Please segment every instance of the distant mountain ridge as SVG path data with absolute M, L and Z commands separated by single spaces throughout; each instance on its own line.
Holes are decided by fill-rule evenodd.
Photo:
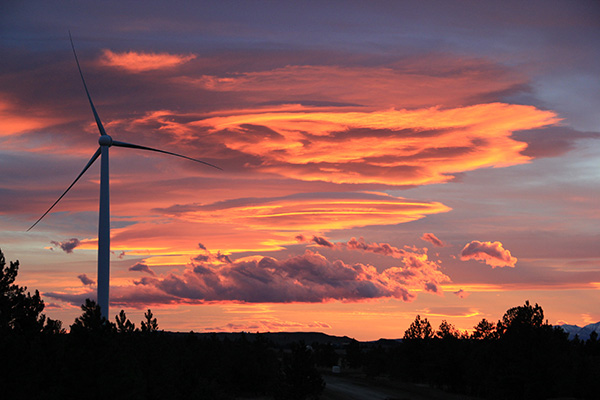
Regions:
M 569 340 L 575 339 L 576 334 L 580 340 L 589 340 L 591 332 L 596 332 L 600 337 L 600 322 L 596 322 L 598 323 L 589 324 L 583 327 L 580 327 L 576 325 L 565 324 L 561 325 L 556 325 L 563 329 L 563 330 L 569 334 Z

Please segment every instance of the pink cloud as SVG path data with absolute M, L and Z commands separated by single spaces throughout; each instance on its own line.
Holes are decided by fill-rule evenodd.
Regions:
M 387 243 L 380 243 L 382 244 L 375 243 L 367 244 L 362 237 L 357 240 L 356 238 L 351 238 L 351 240 L 342 245 L 349 249 L 356 250 L 360 250 L 368 252 L 390 256 L 397 258 L 403 257 L 410 254 L 404 250 L 396 248 L 392 246 Z
M 153 276 L 155 276 L 155 272 L 151 270 L 149 266 L 147 264 L 140 262 L 138 262 L 132 266 L 127 270 L 131 271 L 135 271 L 144 272 L 149 274 Z
M 449 281 L 448 277 L 440 272 L 437 264 L 428 260 L 426 254 L 412 254 L 404 258 L 402 266 L 389 268 L 380 273 L 374 266 L 360 264 L 348 265 L 339 260 L 331 262 L 321 255 L 307 250 L 305 254 L 283 260 L 279 260 L 269 257 L 255 257 L 237 260 L 233 263 L 219 266 L 208 265 L 204 263 L 194 264 L 181 275 L 171 274 L 161 279 L 145 278 L 139 283 L 156 287 L 168 294 L 182 298 L 207 301 L 280 302 L 320 302 L 330 300 L 357 301 L 376 298 L 389 297 L 410 301 L 415 297 L 413 290 L 424 290 L 435 293 L 441 293 L 439 286 L 441 282 Z
M 374 266 L 358 263 L 349 265 L 340 260 L 332 261 L 317 253 L 308 250 L 302 255 L 280 260 L 271 257 L 253 256 L 226 263 L 216 264 L 213 260 L 193 262 L 181 273 L 170 273 L 164 277 L 146 276 L 135 282 L 135 285 L 115 287 L 112 291 L 111 304 L 141 307 L 152 304 L 197 303 L 229 301 L 251 303 L 290 303 L 294 302 L 315 303 L 334 300 L 351 302 L 382 298 L 394 298 L 409 302 L 415 299 L 417 290 L 442 295 L 440 284 L 451 280 L 440 271 L 438 264 L 427 259 L 427 254 L 411 254 L 404 257 L 400 266 L 388 268 L 380 272 Z M 50 292 L 43 295 L 80 305 L 87 297 L 95 297 L 91 291 L 72 293 Z M 147 267 L 139 266 L 138 270 L 146 271 Z
M 421 238 L 421 239 L 430 243 L 437 247 L 443 247 L 447 246 L 447 244 L 438 238 L 432 233 L 424 233 Z
M 426 291 L 441 294 L 441 290 L 439 286 L 440 282 L 450 281 L 450 279 L 439 270 L 439 265 L 434 261 L 428 259 L 427 251 L 426 247 L 420 250 L 414 246 L 405 246 L 405 249 L 400 249 L 387 243 L 373 243 L 367 244 L 362 237 L 358 239 L 352 238 L 347 242 L 333 243 L 324 238 L 315 236 L 311 241 L 322 246 L 332 248 L 354 250 L 373 253 L 401 259 L 404 266 L 409 269 L 401 271 L 396 268 L 391 268 L 382 272 L 385 274 L 392 274 L 396 277 L 413 277 L 408 281 L 415 282 L 424 282 L 423 287 Z M 297 239 L 305 239 L 303 235 L 297 235 Z
M 304 323 L 282 320 L 275 318 L 270 318 L 268 319 L 264 319 L 248 321 L 242 321 L 234 323 L 228 323 L 224 325 L 204 328 L 205 331 L 225 331 L 229 332 L 236 331 L 271 332 L 275 332 L 306 329 L 310 330 L 315 329 L 328 329 L 332 328 L 329 324 L 317 321 L 308 323 Z
M 286 103 L 297 104 L 319 103 L 315 100 L 322 100 L 323 104 L 374 105 L 381 107 L 391 107 L 397 105 L 399 98 L 405 107 L 412 108 L 441 104 L 448 105 L 463 104 L 479 100 L 489 100 L 491 94 L 501 92 L 518 90 L 525 82 L 524 77 L 482 60 L 467 59 L 448 56 L 430 56 L 426 57 L 405 57 L 400 64 L 389 66 L 290 65 L 288 60 L 282 61 L 288 64 L 283 67 L 217 75 L 206 75 L 178 78 L 182 83 L 217 92 L 238 93 L 252 93 L 253 97 L 266 101 L 275 98 L 281 99 L 282 92 L 287 96 Z
M 81 243 L 79 239 L 75 238 L 72 238 L 63 242 L 51 241 L 51 244 L 62 249 L 64 252 L 68 253 L 72 253 L 74 249 L 80 245 Z
M 53 125 L 67 122 L 72 119 L 67 116 L 56 116 L 51 114 L 47 109 L 39 108 L 35 108 L 30 105 L 20 104 L 12 99 L 4 93 L 0 93 L 0 120 L 3 122 L 0 126 L 0 137 L 15 135 L 29 131 L 46 128 Z
M 297 235 L 296 239 L 301 242 L 309 241 L 321 246 L 331 248 L 355 250 L 374 253 L 397 258 L 409 257 L 412 253 L 409 251 L 395 247 L 387 243 L 373 243 L 367 244 L 362 237 L 358 239 L 353 237 L 347 242 L 339 242 L 333 243 L 323 237 L 315 236 L 309 240 L 302 235 Z
M 78 277 L 85 286 L 92 285 L 96 284 L 95 283 L 95 281 L 87 276 L 86 274 L 82 274 L 78 275 Z
M 103 51 L 103 55 L 100 61 L 101 65 L 120 68 L 132 72 L 142 72 L 168 68 L 172 68 L 196 58 L 196 55 L 191 54 L 187 55 L 181 55 L 165 53 L 149 53 L 130 51 L 131 52 L 116 53 L 107 49 Z
M 512 256 L 509 250 L 503 248 L 502 243 L 497 241 L 493 242 L 482 242 L 475 240 L 466 245 L 463 249 L 460 256 L 462 261 L 470 260 L 472 259 L 484 262 L 494 268 L 497 267 L 510 267 L 514 268 L 518 258 Z

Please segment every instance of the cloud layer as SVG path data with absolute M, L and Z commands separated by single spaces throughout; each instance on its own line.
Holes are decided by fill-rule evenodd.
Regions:
M 187 138 L 208 130 L 210 142 L 217 139 L 229 149 L 255 159 L 245 167 L 264 173 L 275 174 L 299 180 L 357 184 L 379 184 L 400 186 L 438 183 L 450 181 L 453 174 L 486 167 L 504 167 L 528 162 L 530 158 L 522 154 L 528 145 L 511 137 L 515 131 L 539 128 L 557 123 L 558 119 L 554 113 L 530 106 L 488 103 L 464 107 L 444 109 L 437 107 L 418 109 L 386 109 L 347 111 L 343 108 L 323 108 L 294 105 L 270 106 L 263 109 L 228 111 L 227 115 L 210 117 L 195 121 L 178 124 L 170 119 L 168 128 L 175 134 Z

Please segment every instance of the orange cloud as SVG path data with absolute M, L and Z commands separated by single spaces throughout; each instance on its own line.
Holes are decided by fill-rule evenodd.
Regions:
M 47 111 L 41 110 L 33 110 L 19 106 L 4 98 L 0 94 L 0 121 L 3 121 L 0 125 L 0 137 L 14 135 L 33 130 L 43 128 L 68 121 L 68 119 L 63 117 L 51 117 Z
M 350 112 L 342 110 L 323 112 L 297 107 L 297 111 L 291 112 L 289 107 L 282 107 L 281 112 L 270 111 L 211 117 L 192 123 L 199 127 L 209 128 L 230 149 L 259 158 L 262 162 L 252 168 L 300 180 L 342 183 L 374 183 L 394 185 L 419 185 L 446 182 L 452 179 L 451 174 L 487 167 L 504 167 L 528 162 L 530 158 L 522 154 L 528 145 L 511 138 L 514 131 L 537 128 L 559 122 L 553 112 L 539 110 L 531 106 L 492 103 L 451 109 L 432 108 L 411 110 L 390 109 L 358 112 Z
M 326 231 L 372 225 L 388 225 L 412 221 L 422 218 L 426 215 L 447 212 L 450 208 L 440 203 L 416 201 L 384 194 L 366 193 L 333 193 L 327 194 L 318 193 L 272 198 L 239 199 L 204 205 L 198 204 L 178 205 L 156 211 L 191 221 L 219 224 L 231 224 L 239 227 L 283 231 L 287 230 Z
M 165 69 L 172 68 L 196 58 L 196 55 L 191 54 L 187 55 L 183 55 L 164 53 L 148 53 L 131 51 L 120 53 L 116 53 L 107 49 L 103 51 L 100 61 L 101 65 L 123 69 L 129 72 L 144 72 L 154 70 Z
M 481 242 L 476 240 L 467 244 L 463 249 L 461 253 L 461 260 L 465 261 L 472 259 L 485 262 L 493 268 L 498 267 L 509 267 L 514 268 L 518 258 L 512 256 L 509 250 L 503 248 L 502 243 L 497 241 L 493 242 Z

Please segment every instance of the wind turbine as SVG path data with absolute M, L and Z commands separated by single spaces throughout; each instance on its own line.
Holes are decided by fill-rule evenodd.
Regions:
M 221 170 L 219 167 L 197 159 L 174 153 L 144 146 L 127 143 L 114 140 L 106 132 L 93 103 L 86 84 L 77 56 L 70 32 L 69 33 L 71 45 L 80 76 L 100 134 L 98 141 L 99 147 L 83 169 L 73 182 L 54 203 L 27 231 L 29 231 L 39 223 L 67 193 L 99 157 L 101 158 L 100 189 L 98 234 L 98 258 L 97 281 L 97 300 L 103 316 L 108 319 L 109 313 L 109 290 L 110 268 L 110 214 L 109 191 L 109 148 L 113 146 L 152 151 L 179 157 L 196 162 Z

